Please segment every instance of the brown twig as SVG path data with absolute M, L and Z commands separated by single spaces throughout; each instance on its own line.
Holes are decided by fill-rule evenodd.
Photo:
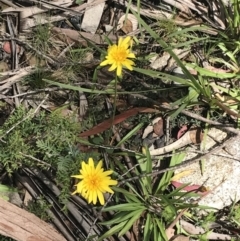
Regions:
M 224 124 L 219 122 L 210 120 L 199 115 L 186 110 L 182 110 L 181 113 L 190 117 L 194 119 L 196 119 L 209 124 L 212 125 L 216 126 L 216 128 L 220 128 L 229 132 L 239 135 L 240 133 L 240 131 L 233 127 L 224 125 Z M 168 110 L 175 110 L 179 108 L 177 107 L 171 107 L 170 105 L 164 104 L 160 104 L 160 106 L 158 107 Z

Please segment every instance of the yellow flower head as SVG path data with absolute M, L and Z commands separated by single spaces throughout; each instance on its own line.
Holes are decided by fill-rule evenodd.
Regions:
M 134 62 L 127 58 L 136 58 L 134 54 L 134 53 L 131 52 L 132 40 L 129 36 L 125 38 L 126 39 L 120 38 L 117 46 L 116 44 L 109 46 L 107 53 L 106 60 L 100 63 L 100 66 L 111 65 L 111 68 L 110 66 L 109 71 L 113 71 L 113 70 L 117 69 L 117 76 L 121 76 L 122 74 L 122 67 L 124 66 L 130 70 L 134 70 L 133 69 Z
M 108 193 L 113 193 L 113 190 L 108 186 L 113 185 L 117 185 L 118 182 L 115 180 L 113 180 L 108 176 L 111 175 L 113 171 L 109 170 L 110 171 L 104 171 L 102 167 L 102 161 L 99 162 L 95 168 L 94 164 L 93 159 L 89 157 L 88 164 L 82 161 L 82 169 L 80 169 L 80 175 L 73 175 L 72 177 L 80 179 L 82 179 L 79 183 L 75 185 L 78 188 L 72 193 L 73 195 L 77 193 L 81 194 L 88 202 L 89 203 L 93 202 L 95 205 L 97 201 L 97 197 L 99 200 L 101 205 L 104 205 L 105 201 L 104 198 L 103 193 L 110 192 Z

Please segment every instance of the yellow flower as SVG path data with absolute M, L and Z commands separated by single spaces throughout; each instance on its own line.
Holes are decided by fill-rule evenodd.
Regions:
M 113 70 L 117 69 L 117 76 L 121 76 L 122 74 L 122 67 L 124 66 L 130 70 L 134 70 L 133 69 L 134 62 L 127 58 L 136 58 L 134 53 L 131 52 L 132 40 L 129 36 L 125 38 L 126 39 L 120 38 L 117 46 L 116 44 L 109 46 L 107 53 L 106 60 L 100 63 L 100 66 L 111 65 L 111 68 L 110 66 L 109 71 L 113 71 Z
M 105 201 L 104 198 L 103 193 L 110 192 L 108 193 L 113 193 L 113 190 L 108 186 L 113 185 L 117 185 L 118 182 L 115 180 L 113 180 L 108 176 L 111 175 L 113 171 L 112 170 L 104 171 L 102 167 L 102 161 L 99 162 L 95 168 L 94 164 L 93 159 L 89 157 L 88 164 L 82 161 L 82 169 L 80 169 L 80 175 L 73 175 L 72 177 L 80 179 L 82 179 L 79 183 L 75 185 L 78 188 L 71 194 L 73 195 L 77 193 L 81 194 L 88 202 L 89 203 L 93 202 L 95 205 L 97 201 L 97 197 L 99 200 L 101 205 L 104 205 Z

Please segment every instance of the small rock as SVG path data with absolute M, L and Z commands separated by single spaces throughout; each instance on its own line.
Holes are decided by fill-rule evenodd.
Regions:
M 177 181 L 184 183 L 189 183 L 199 185 L 203 185 L 209 189 L 210 193 L 202 199 L 198 204 L 216 208 L 221 209 L 229 205 L 234 201 L 238 202 L 240 199 L 240 191 L 239 187 L 240 179 L 240 145 L 239 147 L 240 138 L 238 138 L 228 147 L 224 150 L 218 151 L 205 160 L 203 160 L 203 173 L 201 173 L 201 163 L 197 162 L 186 167 L 180 168 L 174 173 L 176 174 L 190 169 L 194 171 L 192 171 L 191 175 L 183 177 Z M 205 150 L 208 150 L 214 146 L 219 145 L 227 137 L 227 133 L 215 128 L 209 130 L 206 140 L 202 142 L 202 144 L 206 143 L 206 147 Z M 186 159 L 194 158 L 197 154 L 190 152 L 187 155 Z

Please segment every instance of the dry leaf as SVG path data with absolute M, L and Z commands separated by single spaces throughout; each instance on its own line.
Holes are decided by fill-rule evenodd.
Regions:
M 35 15 L 31 18 L 26 18 L 21 20 L 20 23 L 20 29 L 23 30 L 29 30 L 29 28 L 35 27 L 35 26 L 44 24 L 48 24 L 54 22 L 60 21 L 65 19 L 67 17 L 58 15 L 49 17 L 50 16 L 45 16 L 41 14 L 37 14 L 39 15 Z
M 102 17 L 103 9 L 104 11 L 105 2 L 104 2 L 90 8 L 87 8 L 84 14 L 83 21 L 82 19 L 81 29 L 85 30 L 87 32 L 91 32 L 89 33 L 95 34 L 99 25 L 100 21 Z M 88 0 L 87 3 L 91 3 L 95 1 L 93 0 Z
M 132 14 L 129 14 L 125 15 L 121 16 L 121 17 L 118 22 L 117 30 L 121 29 L 125 34 L 127 34 L 131 32 L 136 31 L 138 27 L 138 21 L 136 17 Z
M 182 235 L 174 235 L 176 236 L 172 237 L 171 241 L 188 241 L 191 239 L 189 237 Z
M 167 228 L 165 231 L 166 235 L 169 241 L 174 235 L 175 231 L 173 228 Z
M 190 185 L 183 187 L 185 184 L 180 182 L 175 181 L 171 181 L 171 184 L 176 188 L 184 187 L 182 189 L 188 192 L 195 192 L 199 194 L 204 195 L 208 193 L 208 191 L 209 193 L 208 188 L 204 187 L 206 186 L 200 185 L 194 185 L 196 184 Z
M 150 65 L 151 68 L 161 70 L 165 67 L 167 66 L 167 70 L 172 69 L 172 66 L 173 68 L 175 64 L 175 60 L 172 58 L 171 57 L 169 53 L 165 52 L 164 53 L 162 56 L 159 56 L 154 53 L 155 54 L 150 60 L 151 64 Z M 180 59 L 184 58 L 189 52 L 189 49 L 174 49 L 173 51 L 178 57 Z
M 158 122 L 153 125 L 153 131 L 156 135 L 160 137 L 163 136 L 164 132 L 163 131 L 163 119 L 161 118 Z
M 4 41 L 3 48 L 3 49 L 6 53 L 11 54 L 12 50 L 11 46 L 11 42 L 10 41 L 6 41 L 5 43 Z M 16 49 L 18 54 L 21 50 L 21 47 L 20 46 L 16 44 Z
M 77 30 L 59 28 L 55 27 L 53 27 L 52 30 L 53 31 L 56 33 L 62 34 L 66 36 L 67 38 L 72 40 L 76 42 L 78 42 L 84 45 L 87 45 L 87 41 L 84 39 L 86 39 L 93 42 L 97 44 L 104 44 L 105 40 L 103 39 L 105 38 L 98 34 L 93 34 L 89 33 L 76 31 Z M 112 42 L 116 42 L 116 36 L 111 34 L 109 34 L 108 37 Z
M 120 123 L 126 119 L 139 113 L 139 112 L 143 113 L 150 112 L 156 112 L 156 110 L 154 109 L 142 107 L 137 107 L 128 110 L 120 114 L 115 116 L 114 119 L 110 118 L 111 119 L 106 120 L 99 124 L 95 126 L 91 129 L 80 134 L 80 137 L 84 137 L 94 135 L 102 132 L 108 129 L 113 125 L 119 124 Z
M 187 125 L 183 125 L 179 131 L 178 131 L 177 135 L 177 139 L 179 139 L 185 134 L 188 129 Z
M 31 7 L 25 7 L 19 8 L 21 7 L 17 8 L 11 7 L 7 8 L 2 11 L 3 13 L 16 12 L 20 12 L 20 18 L 22 19 L 33 16 L 34 15 L 45 12 L 48 10 L 41 9 L 37 7 L 33 6 Z
M 154 131 L 153 126 L 159 122 L 159 120 L 160 122 L 162 118 L 160 117 L 156 117 L 158 118 L 153 119 L 151 124 L 148 125 L 144 130 L 142 137 L 142 139 L 146 138 L 150 133 Z
M 122 29 L 122 31 L 126 34 L 127 34 L 133 31 L 133 26 L 131 21 L 127 19 L 128 20 L 124 21 L 124 23 L 121 29 Z
M 188 176 L 193 173 L 193 170 L 185 170 L 175 175 L 171 178 L 171 181 L 176 181 L 184 177 Z

